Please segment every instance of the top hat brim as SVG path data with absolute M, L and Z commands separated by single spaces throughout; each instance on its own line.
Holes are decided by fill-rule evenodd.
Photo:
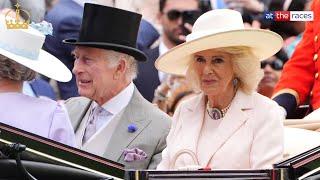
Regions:
M 141 51 L 135 48 L 130 47 L 122 45 L 110 43 L 98 42 L 82 42 L 78 41 L 75 39 L 67 39 L 63 40 L 63 43 L 72 45 L 85 46 L 103 49 L 109 50 L 113 50 L 115 51 L 124 53 L 132 56 L 138 61 L 146 61 L 147 59 L 146 55 Z
M 266 59 L 270 57 L 276 53 L 280 50 L 283 44 L 283 39 L 277 34 L 273 32 L 267 30 L 257 29 L 244 29 L 240 30 L 235 30 L 227 31 L 209 35 L 186 42 L 179 45 L 171 49 L 156 60 L 155 65 L 157 69 L 165 73 L 185 76 L 194 53 L 199 52 L 210 49 L 237 46 L 242 46 L 249 47 L 254 55 L 261 61 Z

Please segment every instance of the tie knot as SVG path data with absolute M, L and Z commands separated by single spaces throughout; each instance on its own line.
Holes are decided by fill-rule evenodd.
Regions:
M 97 106 L 93 108 L 93 114 L 96 115 L 103 115 L 108 113 L 108 111 L 106 111 L 103 107 L 99 106 Z

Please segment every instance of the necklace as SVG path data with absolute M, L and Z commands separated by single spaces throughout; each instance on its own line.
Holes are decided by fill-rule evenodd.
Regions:
M 230 107 L 231 105 L 231 101 L 228 106 L 220 110 L 221 109 L 215 108 L 210 107 L 209 102 L 208 100 L 207 105 L 207 112 L 211 119 L 216 120 L 223 118 Z

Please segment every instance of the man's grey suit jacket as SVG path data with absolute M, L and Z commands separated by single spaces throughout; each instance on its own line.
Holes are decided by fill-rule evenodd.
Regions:
M 155 169 L 161 160 L 161 155 L 162 151 L 166 146 L 166 138 L 171 126 L 171 122 L 170 117 L 161 111 L 156 107 L 143 98 L 139 91 L 135 88 L 133 95 L 129 103 L 122 112 L 115 116 L 114 118 L 120 118 L 119 124 L 118 123 L 103 157 L 111 160 L 117 162 L 124 164 L 126 169 Z M 83 97 L 74 97 L 76 98 L 70 98 L 66 103 L 66 105 L 75 133 L 86 114 L 93 100 Z M 129 162 L 124 162 L 123 150 L 127 148 L 131 149 L 134 148 L 138 148 L 147 153 L 147 159 L 141 161 Z M 133 133 L 128 133 L 128 126 L 133 123 L 137 126 L 137 130 Z

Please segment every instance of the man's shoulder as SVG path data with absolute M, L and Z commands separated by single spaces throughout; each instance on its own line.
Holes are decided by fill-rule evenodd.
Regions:
M 157 59 L 159 56 L 159 46 L 157 46 L 157 47 L 150 49 L 144 51 L 144 52 L 148 58 L 148 60 L 152 59 L 153 60 Z
M 76 129 L 77 131 L 78 126 L 89 107 L 90 107 L 91 101 L 90 99 L 83 97 L 72 97 L 74 98 L 69 98 L 69 99 L 65 101 L 65 106 L 68 112 L 71 123 L 75 131 Z
M 87 106 L 90 104 L 91 100 L 89 98 L 83 97 L 73 97 L 71 98 L 70 98 L 65 101 L 65 106 L 66 104 L 67 109 L 74 108 L 72 107 L 78 108 L 82 107 Z
M 167 114 L 162 111 L 155 105 L 151 103 L 145 99 L 140 95 L 139 97 L 135 97 L 141 100 L 137 101 L 140 103 L 135 103 L 135 106 L 139 106 L 138 107 L 141 112 L 141 115 L 145 117 L 147 119 L 151 121 L 151 124 L 158 125 L 158 127 L 162 127 L 165 128 L 170 127 L 171 123 L 171 119 Z
M 148 102 L 146 102 L 150 105 L 148 106 L 151 106 L 149 112 L 148 112 L 151 117 L 153 117 L 152 120 L 157 122 L 166 123 L 166 124 L 171 122 L 171 118 L 165 113 L 159 109 L 159 108 L 152 104 Z
M 83 13 L 82 7 L 71 0 L 67 0 L 69 1 L 63 1 L 59 2 L 56 6 L 47 13 L 45 17 L 45 20 L 50 22 L 51 23 L 55 23 L 53 24 L 59 23 L 62 21 L 71 21 L 68 19 L 76 19 L 81 21 L 82 17 L 82 11 Z

